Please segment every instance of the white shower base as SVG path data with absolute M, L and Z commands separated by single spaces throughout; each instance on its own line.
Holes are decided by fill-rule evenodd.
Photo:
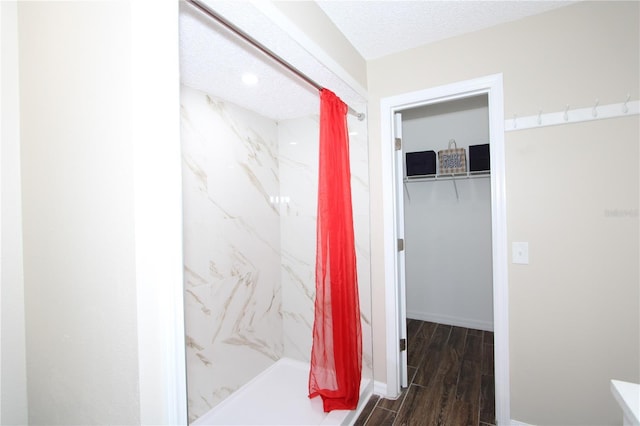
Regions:
M 370 379 L 363 379 L 361 383 L 359 404 L 356 410 L 336 410 L 329 413 L 324 413 L 321 398 L 308 398 L 308 385 L 309 363 L 283 358 L 264 371 L 208 412 L 191 424 L 196 426 L 209 425 L 349 425 L 354 423 L 371 395 L 373 386 Z

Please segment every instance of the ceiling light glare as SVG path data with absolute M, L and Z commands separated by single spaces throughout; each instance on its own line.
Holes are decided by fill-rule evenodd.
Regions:
M 258 78 L 255 74 L 249 73 L 244 73 L 242 76 L 242 81 L 245 85 L 249 86 L 253 86 L 257 84 L 258 82 Z

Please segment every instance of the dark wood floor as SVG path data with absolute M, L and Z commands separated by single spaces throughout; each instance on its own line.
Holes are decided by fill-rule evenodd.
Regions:
M 356 426 L 409 425 L 483 426 L 495 425 L 495 417 L 493 336 L 491 332 L 407 319 L 408 343 L 409 387 L 404 389 L 397 400 L 390 400 L 373 396 L 355 423 Z

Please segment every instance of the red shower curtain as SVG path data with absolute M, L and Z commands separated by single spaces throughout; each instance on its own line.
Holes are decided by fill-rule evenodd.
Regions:
M 351 195 L 348 135 L 346 116 L 348 108 L 332 91 L 321 89 L 318 206 L 317 231 L 315 314 L 309 383 L 309 398 L 321 396 L 325 413 L 337 409 L 355 409 L 358 403 L 362 361 L 362 347 Z

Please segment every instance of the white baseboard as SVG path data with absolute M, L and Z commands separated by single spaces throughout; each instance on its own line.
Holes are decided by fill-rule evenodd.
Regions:
M 527 423 L 526 423 L 515 420 L 512 419 L 510 422 L 510 426 L 535 426 Z
M 407 311 L 407 318 L 415 319 L 424 321 L 435 322 L 435 323 L 449 325 L 487 331 L 493 331 L 493 321 L 484 321 L 473 319 L 437 314 L 413 311 Z
M 387 398 L 387 384 L 382 382 L 376 381 L 374 381 L 373 394 L 383 397 L 383 398 Z

